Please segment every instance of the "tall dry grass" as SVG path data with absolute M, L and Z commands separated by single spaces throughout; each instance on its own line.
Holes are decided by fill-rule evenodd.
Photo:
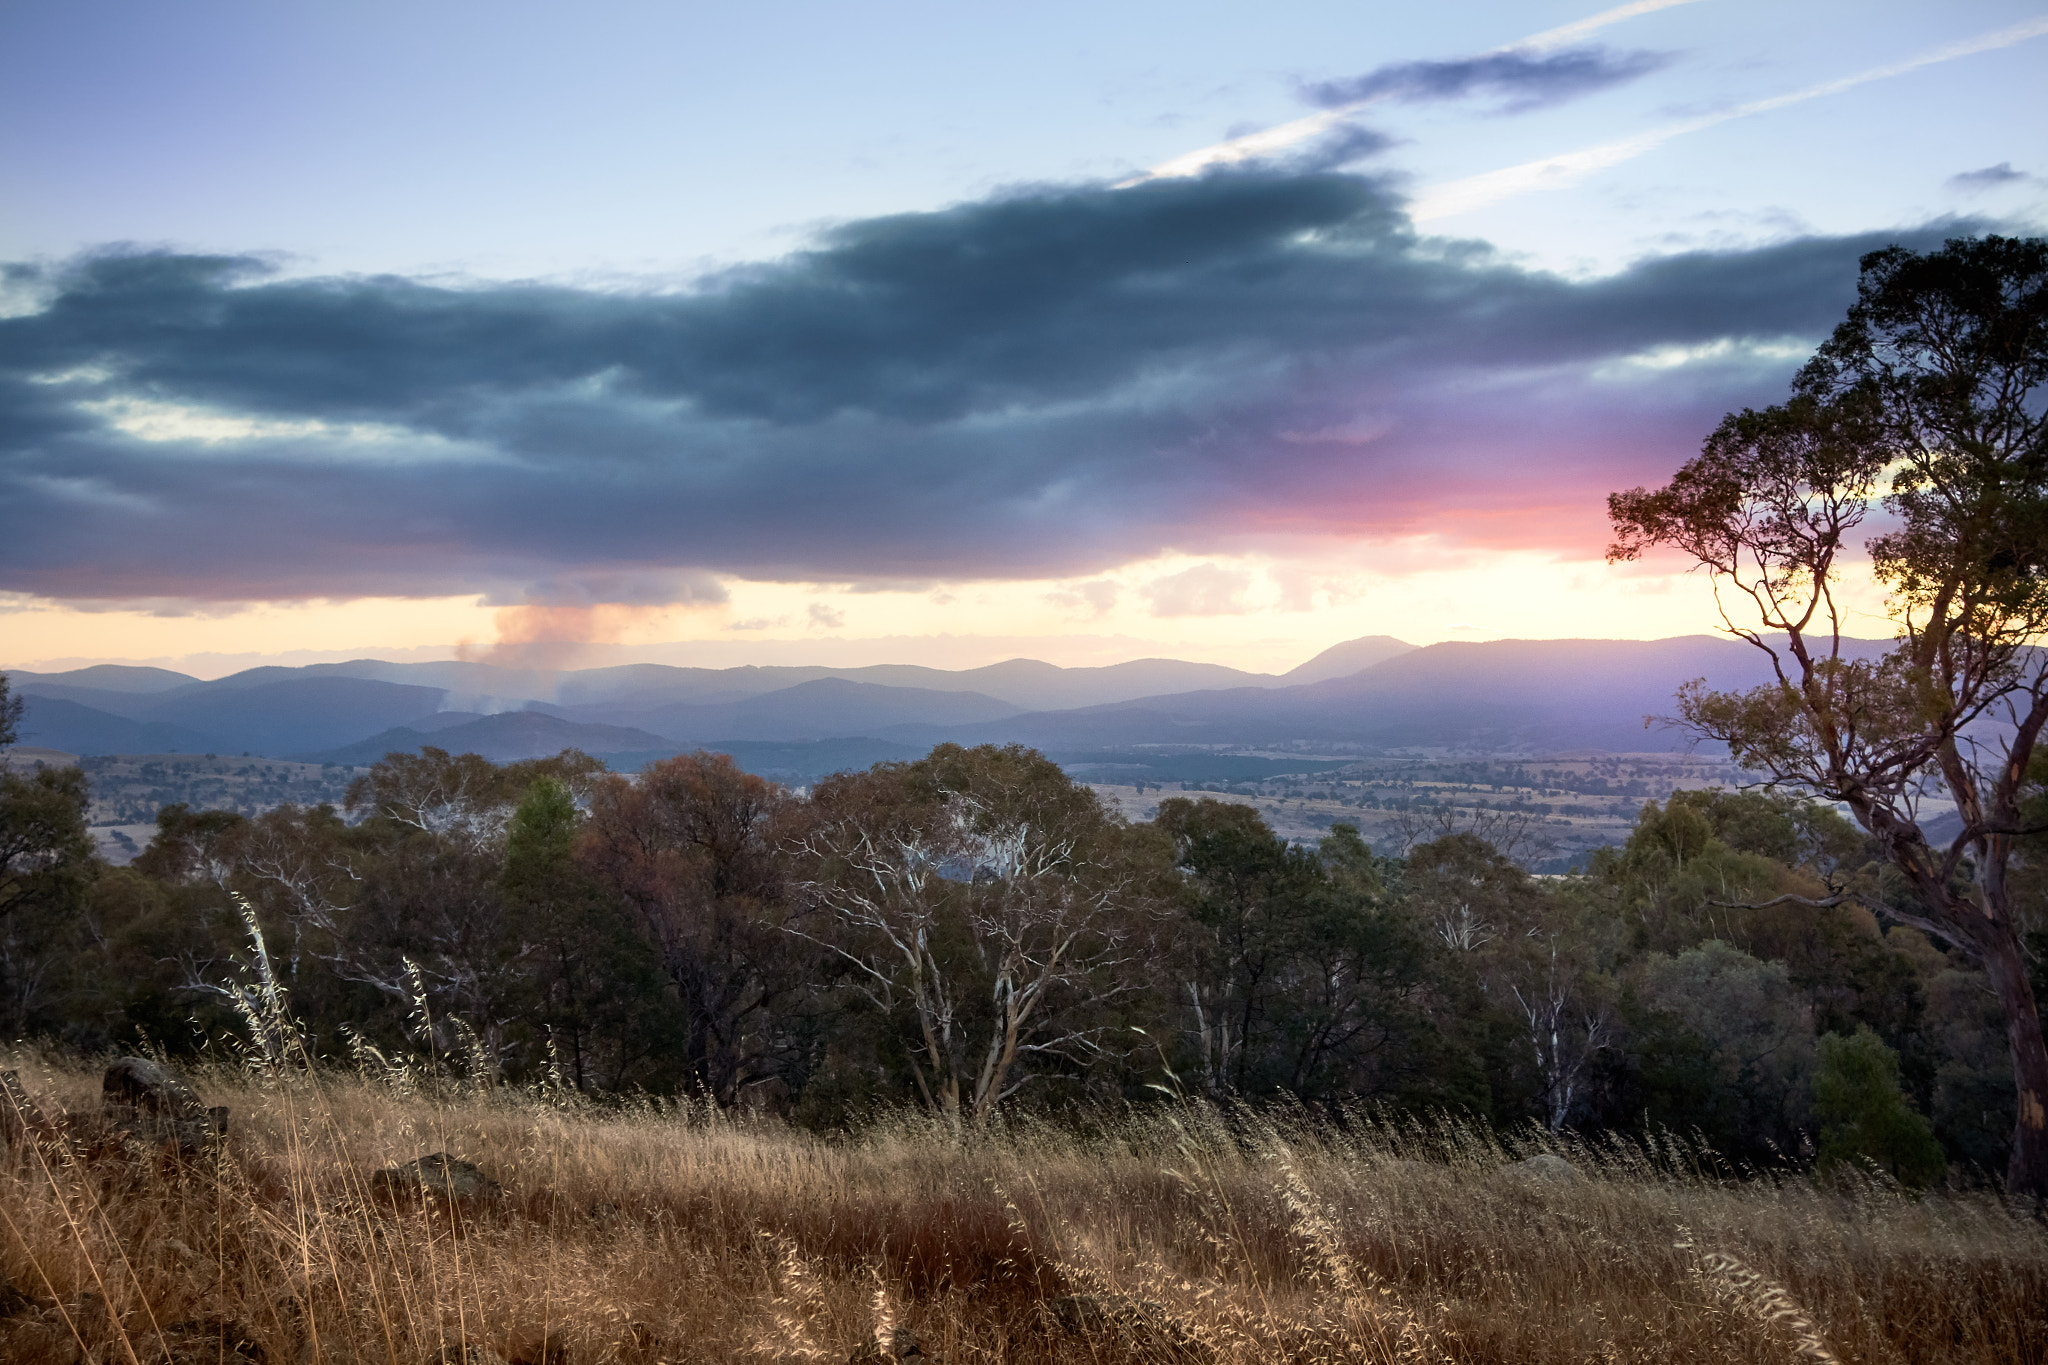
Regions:
M 2032 1362 L 2048 1360 L 2048 1234 L 1989 1195 L 1910 1196 L 1877 1181 L 1823 1188 L 1793 1175 L 1732 1179 L 1680 1143 L 1554 1146 L 1584 1178 L 1548 1180 L 1502 1169 L 1549 1143 L 1534 1133 L 1509 1144 L 1460 1124 L 1413 1125 L 1177 1107 L 1058 1125 L 1018 1118 L 964 1144 L 908 1114 L 838 1141 L 681 1105 L 605 1111 L 518 1094 L 431 1094 L 340 1073 L 196 1073 L 206 1100 L 234 1108 L 225 1149 L 197 1160 L 17 1141 L 0 1170 L 0 1273 L 28 1300 L 0 1322 L 0 1359 L 23 1361 L 423 1362 L 440 1359 L 583 1362 L 845 1360 L 919 1347 L 948 1361 L 1399 1361 Z M 379 1168 L 439 1150 L 478 1162 L 506 1187 L 501 1201 L 467 1210 L 379 1203 L 368 1177 Z M 87 1115 L 97 1107 L 97 1073 L 55 1058 L 16 1060 L 44 1108 Z

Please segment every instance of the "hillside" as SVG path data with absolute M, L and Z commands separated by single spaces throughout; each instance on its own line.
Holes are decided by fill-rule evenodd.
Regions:
M 428 743 L 511 759 L 572 746 L 633 761 L 702 745 L 799 745 L 857 739 L 920 751 L 939 741 L 1025 743 L 1065 760 L 1100 754 L 1127 765 L 1136 751 L 1284 750 L 1308 757 L 1432 750 L 1485 754 L 1678 751 L 1688 737 L 1644 720 L 1670 714 L 1676 688 L 1695 677 L 1721 688 L 1755 686 L 1768 676 L 1765 657 L 1747 644 L 1709 635 L 1653 640 L 1524 640 L 1441 643 L 1415 649 L 1384 636 L 1345 642 L 1278 677 L 1173 660 L 1140 660 L 1105 668 L 1067 669 L 1024 659 L 958 672 L 917 667 L 688 669 L 648 665 L 552 673 L 471 663 L 393 664 L 365 661 L 300 669 L 260 668 L 206 682 L 149 668 L 13 675 L 29 706 L 23 740 L 82 754 L 182 751 L 372 761 L 388 750 Z
M 308 761 L 337 764 L 373 764 L 394 750 L 412 752 L 429 745 L 455 753 L 474 753 L 501 763 L 553 755 L 569 748 L 596 755 L 630 753 L 651 755 L 655 751 L 675 751 L 681 748 L 662 736 L 627 727 L 577 723 L 538 711 L 512 711 L 471 719 L 455 725 L 438 728 L 395 727 L 353 744 L 302 756 Z
M 24 688 L 25 709 L 19 731 L 22 742 L 83 755 L 158 752 L 202 753 L 224 751 L 228 746 L 218 739 L 183 726 L 142 721 L 110 713 L 67 699 L 39 695 Z
M 1193 692 L 1142 698 L 1127 703 L 1021 716 L 991 725 L 919 732 L 966 742 L 1022 742 L 1048 751 L 1121 745 L 1255 746 L 1303 742 L 1380 750 L 1425 748 L 1534 753 L 1589 749 L 1632 752 L 1687 748 L 1687 736 L 1644 720 L 1672 714 L 1677 686 L 1700 676 L 1719 689 L 1757 686 L 1769 676 L 1767 660 L 1748 644 L 1706 635 L 1652 641 L 1597 640 L 1450 642 L 1404 652 L 1357 673 L 1294 687 Z

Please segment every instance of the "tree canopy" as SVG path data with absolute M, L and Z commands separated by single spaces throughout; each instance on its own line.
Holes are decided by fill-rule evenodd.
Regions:
M 1786 404 L 1729 415 L 1665 487 L 1612 494 L 1613 561 L 1670 546 L 1710 572 L 1728 629 L 1769 655 L 1776 681 L 1748 692 L 1720 693 L 1693 682 L 1679 693 L 1680 717 L 1700 735 L 1725 742 L 1741 764 L 1845 806 L 1870 836 L 1904 894 L 1858 889 L 1892 919 L 1928 931 L 1982 965 L 2004 1009 L 2018 1101 L 2008 1181 L 2015 1190 L 2048 1197 L 2048 1060 L 2025 956 L 2026 910 L 2012 895 L 2010 867 L 2022 836 L 2025 779 L 2048 712 L 2048 655 L 2038 647 L 2048 620 L 2048 419 L 2040 387 L 2048 374 L 2048 240 L 1958 237 L 1934 253 L 1889 248 L 1864 256 L 1856 303 L 1796 379 Z M 1861 550 L 1886 597 L 1896 643 L 1875 658 L 1856 651 L 1842 594 L 1844 567 Z M 1955 832 L 1936 839 L 1930 816 L 1938 803 L 1954 811 Z M 1858 547 L 1851 538 L 1869 522 L 1875 531 Z

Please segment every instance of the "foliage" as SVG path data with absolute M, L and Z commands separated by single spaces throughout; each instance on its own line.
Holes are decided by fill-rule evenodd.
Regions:
M 1909 895 L 1887 896 L 1870 881 L 1830 885 L 1833 901 L 1855 894 L 1979 961 L 2007 1013 L 2018 1104 L 2008 1177 L 2015 1191 L 2048 1198 L 2048 1055 L 2021 945 L 2024 923 L 2007 877 L 2022 824 L 2023 783 L 2048 713 L 2048 655 L 2034 647 L 2048 625 L 2048 419 L 2035 392 L 2048 376 L 2048 239 L 1960 238 L 1925 256 L 1896 246 L 1864 256 L 1856 304 L 1796 380 L 1787 404 L 1729 415 L 1666 487 L 1612 494 L 1613 559 L 1632 559 L 1657 546 L 1676 549 L 1710 571 L 1728 629 L 1766 654 L 1776 681 L 1748 692 L 1716 693 L 1697 681 L 1680 689 L 1680 716 L 1698 734 L 1725 743 L 1740 764 L 1848 807 Z M 1853 534 L 1881 507 L 1890 526 L 1865 544 L 1877 581 L 1887 589 L 1897 644 L 1874 659 L 1846 644 L 1837 581 Z M 1946 797 L 1960 830 L 1939 848 L 1922 819 L 1925 802 Z
M 1818 1159 L 1822 1170 L 1857 1160 L 1871 1163 L 1911 1187 L 1922 1187 L 1939 1178 L 1946 1168 L 1946 1159 L 1927 1119 L 1912 1109 L 1900 1089 L 1898 1056 L 1866 1025 L 1851 1035 L 1828 1035 L 1819 1041 L 1819 1065 L 1813 1077 L 1814 1110 L 1822 1122 Z
M 821 1007 L 813 991 L 827 972 L 816 947 L 790 931 L 800 923 L 791 895 L 789 867 L 777 850 L 789 835 L 795 804 L 783 789 L 737 768 L 729 756 L 697 752 L 652 763 L 633 779 L 609 774 L 592 786 L 590 816 L 577 854 L 590 875 L 616 891 L 651 945 L 680 1005 L 684 1035 L 682 1062 L 692 1085 L 729 1106 L 751 1092 L 800 1089 Z
M 1137 969 L 1160 918 L 1149 891 L 1158 874 L 1150 841 L 1127 839 L 1122 823 L 1046 758 L 1021 747 L 940 745 L 924 760 L 829 778 L 812 793 L 812 822 L 793 843 L 806 891 L 827 911 L 828 923 L 804 932 L 847 964 L 848 986 L 884 1017 L 900 1017 L 915 1031 L 906 1053 L 920 1096 L 953 1125 L 980 1124 L 1038 1073 L 1027 1061 L 1076 1071 L 1110 1054 L 1113 1004 L 1137 989 Z
M 626 906 L 574 858 L 581 819 L 568 784 L 550 775 L 532 781 L 509 821 L 500 887 L 504 895 L 507 926 L 519 952 L 517 966 L 525 991 L 518 1007 L 522 1024 L 540 1033 L 552 1080 L 579 1091 L 622 1091 L 636 1085 L 665 1088 L 672 1084 L 678 1021 L 652 948 L 635 930 Z
M 1806 1103 L 1816 1057 L 1810 1002 L 1797 989 L 1784 962 L 1764 962 L 1720 940 L 1711 940 L 1673 956 L 1654 954 L 1642 965 L 1640 1004 L 1663 1015 L 1666 1027 L 1690 1034 L 1698 1049 L 1667 1045 L 1666 1057 L 1696 1064 L 1702 1071 L 1691 1078 L 1691 1104 L 1672 1103 L 1669 1095 L 1655 1117 L 1665 1122 L 1681 1121 L 1703 1133 L 1721 1152 L 1749 1156 L 1796 1147 L 1807 1120 Z M 1682 1084 L 1667 1060 L 1664 1082 Z
M 0 672 L 0 751 L 11 746 L 18 740 L 19 725 L 25 714 L 26 698 L 12 693 L 7 675 Z
M 1825 877 L 1866 876 L 1864 843 L 1828 811 L 1769 792 L 1692 792 L 1646 809 L 1631 839 L 1582 877 L 1538 878 L 1467 830 L 1384 857 L 1344 824 L 1310 848 L 1280 840 L 1248 803 L 1169 797 L 1145 825 L 1118 820 L 1055 765 L 1026 749 L 948 747 L 790 793 L 703 752 L 661 761 L 632 776 L 598 773 L 574 754 L 539 766 L 409 757 L 373 771 L 355 823 L 330 807 L 280 808 L 257 817 L 167 807 L 151 846 L 127 868 L 100 867 L 81 826 L 52 869 L 67 890 L 34 939 L 33 1033 L 75 1045 L 203 1052 L 238 1034 L 256 927 L 276 990 L 288 993 L 311 1054 L 355 1060 L 373 1073 L 451 1079 L 471 1087 L 533 1086 L 617 1102 L 634 1093 L 689 1095 L 727 1112 L 773 1110 L 830 1129 L 906 1102 L 985 1135 L 1013 1116 L 1180 1096 L 1463 1113 L 1502 1129 L 1533 1118 L 1551 1132 L 1697 1131 L 1733 1161 L 1774 1166 L 1815 1150 L 1814 1036 L 1869 1027 L 1897 1056 L 1902 1102 L 1929 1116 L 1961 1180 L 2004 1159 L 2015 1098 L 2000 1087 L 1983 971 L 1966 957 L 1850 903 L 1754 907 L 1741 899 L 1821 892 Z M 50 770 L 38 782 L 77 785 L 75 770 Z
M 14 1033 L 55 1023 L 50 1016 L 53 959 L 68 930 L 98 864 L 85 822 L 88 794 L 83 774 L 73 767 L 45 768 L 26 776 L 0 769 L 0 1027 Z
M 1451 1094 L 1457 1068 L 1443 1066 L 1448 1051 L 1429 1022 L 1431 977 L 1426 940 L 1388 888 L 1392 869 L 1373 855 L 1353 826 L 1336 824 L 1317 851 L 1288 846 L 1247 805 L 1175 797 L 1162 801 L 1154 824 L 1173 842 L 1192 921 L 1175 958 L 1174 1001 L 1183 1011 L 1181 1075 L 1194 1077 L 1210 1096 L 1269 1094 L 1278 1089 L 1311 1100 L 1343 1095 L 1420 1098 Z

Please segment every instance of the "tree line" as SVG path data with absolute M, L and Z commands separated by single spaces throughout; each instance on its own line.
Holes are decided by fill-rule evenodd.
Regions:
M 1866 837 L 1828 808 L 1770 792 L 1693 791 L 1647 805 L 1627 845 L 1602 852 L 1584 877 L 1538 878 L 1468 828 L 1384 857 L 1342 823 L 1311 847 L 1284 842 L 1248 804 L 1173 796 L 1147 822 L 1126 821 L 1042 755 L 1020 747 L 942 745 L 924 758 L 840 774 L 799 795 L 699 751 L 623 776 L 578 753 L 507 765 L 433 749 L 389 756 L 355 784 L 344 808 L 283 806 L 256 817 L 170 806 L 133 864 L 109 868 L 93 856 L 79 770 L 56 767 L 0 779 L 7 870 L 0 884 L 0 1027 L 81 1050 L 152 1047 L 188 1055 L 244 1037 L 259 972 L 283 992 L 316 1051 L 344 1065 L 438 1070 L 479 1084 L 560 1085 L 592 1096 L 685 1093 L 834 1128 L 880 1106 L 921 1105 L 966 1129 L 1009 1107 L 1152 1101 L 1168 1094 L 1382 1105 L 1584 1130 L 1696 1134 L 1732 1162 L 1872 1162 L 1913 1184 L 2006 1162 L 2016 1103 L 1998 1015 L 1980 968 L 1901 921 L 1917 908 Z M 1825 887 L 1859 876 L 1891 899 L 1826 904 Z

